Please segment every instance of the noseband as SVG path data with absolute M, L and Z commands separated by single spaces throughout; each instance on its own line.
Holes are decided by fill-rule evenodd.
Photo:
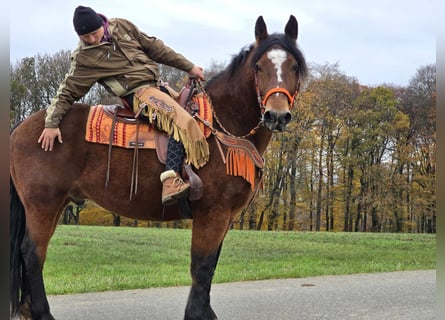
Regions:
M 259 71 L 255 70 L 255 82 L 258 100 L 261 109 L 261 113 L 263 114 L 265 110 L 267 101 L 270 97 L 272 95 L 275 93 L 280 94 L 278 93 L 284 94 L 287 98 L 290 106 L 290 110 L 292 110 L 294 103 L 295 99 L 297 96 L 299 91 L 300 85 L 300 80 L 298 79 L 295 90 L 294 94 L 292 96 L 288 90 L 282 87 L 277 87 L 269 89 L 264 96 L 264 98 L 262 98 L 259 88 L 258 81 L 258 72 Z

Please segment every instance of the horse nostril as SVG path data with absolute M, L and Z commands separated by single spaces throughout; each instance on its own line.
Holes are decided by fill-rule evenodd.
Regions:
M 263 116 L 264 117 L 264 121 L 269 122 L 267 123 L 272 123 L 276 122 L 276 114 L 269 111 L 266 111 Z
M 291 121 L 292 117 L 291 113 L 290 112 L 286 112 L 286 114 L 285 114 L 281 117 L 283 121 L 283 123 L 287 124 Z

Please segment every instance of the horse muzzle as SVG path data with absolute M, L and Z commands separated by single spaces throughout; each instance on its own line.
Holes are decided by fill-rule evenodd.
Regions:
M 285 112 L 277 112 L 269 110 L 268 110 L 264 112 L 263 117 L 263 123 L 264 127 L 273 132 L 283 132 L 286 128 L 287 124 L 291 121 L 292 116 L 290 112 L 289 111 Z
M 264 126 L 269 130 L 273 132 L 283 132 L 286 128 L 287 124 L 291 121 L 292 116 L 289 110 L 292 108 L 297 91 L 294 92 L 296 93 L 292 96 L 287 89 L 280 87 L 269 89 L 261 102 L 261 104 L 265 110 L 262 118 Z

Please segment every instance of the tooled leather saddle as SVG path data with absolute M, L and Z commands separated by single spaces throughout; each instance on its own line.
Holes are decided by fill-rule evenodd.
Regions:
M 87 122 L 87 127 L 85 135 L 85 140 L 93 143 L 108 144 L 109 148 L 108 155 L 107 173 L 105 185 L 108 186 L 110 178 L 110 166 L 113 146 L 128 148 L 134 150 L 132 174 L 132 181 L 130 189 L 130 200 L 137 191 L 138 155 L 140 149 L 155 149 L 158 158 L 161 163 L 166 164 L 168 136 L 165 132 L 159 130 L 154 126 L 150 125 L 148 119 L 143 115 L 132 110 L 132 106 L 128 103 L 127 99 L 122 99 L 123 104 L 105 105 L 97 105 L 91 107 Z M 190 165 L 184 163 L 183 168 L 182 176 L 190 185 L 189 200 L 196 200 L 202 197 L 203 189 L 202 181 L 194 171 Z M 169 94 L 179 103 L 191 113 L 192 104 L 187 102 L 192 97 L 193 91 L 188 82 L 184 87 L 179 94 L 174 92 L 173 89 L 160 86 L 161 91 Z M 180 201 L 179 205 L 184 217 L 187 218 L 191 215 L 190 205 L 185 201 Z M 196 108 L 193 105 L 194 113 Z

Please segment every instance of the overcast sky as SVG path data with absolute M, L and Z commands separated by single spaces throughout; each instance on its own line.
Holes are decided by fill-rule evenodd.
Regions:
M 445 5 L 439 5 L 440 0 L 367 0 L 244 0 L 146 0 L 142 1 L 122 0 L 93 1 L 49 0 L 18 0 L 10 2 L 10 62 L 14 64 L 22 58 L 42 54 L 52 54 L 58 51 L 75 48 L 78 40 L 72 25 L 72 18 L 75 7 L 79 5 L 89 6 L 108 17 L 120 17 L 132 20 L 143 32 L 161 39 L 172 48 L 188 57 L 192 62 L 205 68 L 213 61 L 228 63 L 233 55 L 254 41 L 254 25 L 258 16 L 262 14 L 270 33 L 283 31 L 290 14 L 296 16 L 299 24 L 298 42 L 309 63 L 339 63 L 341 71 L 358 79 L 361 84 L 370 85 L 386 84 L 407 85 L 419 67 L 436 62 L 436 36 L 440 11 L 444 13 Z

